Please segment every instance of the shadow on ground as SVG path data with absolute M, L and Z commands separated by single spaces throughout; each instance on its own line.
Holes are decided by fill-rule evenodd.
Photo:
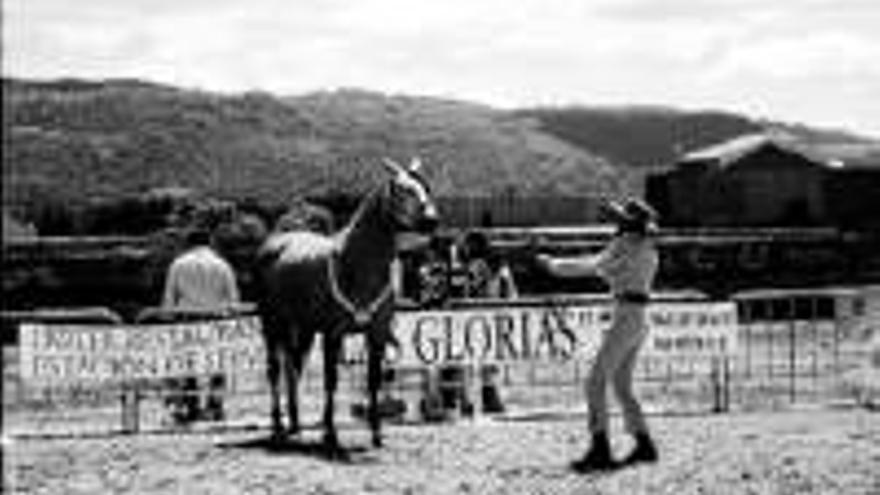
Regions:
M 270 436 L 264 436 L 233 442 L 226 442 L 215 444 L 220 449 L 256 450 L 275 455 L 299 455 L 321 459 L 326 461 L 344 464 L 369 464 L 376 461 L 375 457 L 367 454 L 373 449 L 361 445 L 347 446 L 343 445 L 336 448 L 329 448 L 320 440 L 308 440 L 300 438 L 276 439 Z

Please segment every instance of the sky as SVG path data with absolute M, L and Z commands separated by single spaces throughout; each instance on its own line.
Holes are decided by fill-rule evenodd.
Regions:
M 755 117 L 844 129 L 880 139 L 880 0 L 113 0 L 2 0 L 2 73 L 8 77 L 137 78 L 185 87 L 232 93 L 255 90 L 287 95 L 342 88 L 360 88 L 398 94 L 433 96 L 478 102 L 504 109 L 540 105 L 660 105 L 690 110 L 707 109 L 727 110 Z

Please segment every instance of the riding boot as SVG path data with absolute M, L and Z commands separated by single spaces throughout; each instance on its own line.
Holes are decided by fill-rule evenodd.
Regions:
M 656 447 L 650 435 L 646 432 L 639 432 L 634 434 L 636 444 L 632 452 L 622 460 L 622 464 L 627 465 L 643 462 L 649 463 L 658 462 L 659 456 Z
M 616 465 L 611 455 L 611 450 L 608 438 L 607 433 L 603 432 L 595 432 L 592 436 L 592 440 L 590 448 L 585 455 L 581 459 L 574 461 L 571 465 L 572 469 L 580 473 L 613 469 Z

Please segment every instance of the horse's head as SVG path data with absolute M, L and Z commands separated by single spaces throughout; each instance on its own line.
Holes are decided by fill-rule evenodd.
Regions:
M 439 215 L 428 185 L 419 171 L 421 164 L 420 159 L 414 158 L 408 166 L 403 166 L 387 158 L 382 161 L 391 175 L 388 191 L 388 212 L 396 228 L 401 231 L 411 231 L 423 233 L 430 233 L 439 225 Z

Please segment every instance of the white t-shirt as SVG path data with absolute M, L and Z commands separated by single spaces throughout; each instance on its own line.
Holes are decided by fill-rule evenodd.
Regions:
M 166 281 L 162 305 L 167 308 L 218 309 L 241 302 L 234 272 L 230 265 L 210 247 L 200 246 L 192 249 L 179 256 L 170 266 Z

